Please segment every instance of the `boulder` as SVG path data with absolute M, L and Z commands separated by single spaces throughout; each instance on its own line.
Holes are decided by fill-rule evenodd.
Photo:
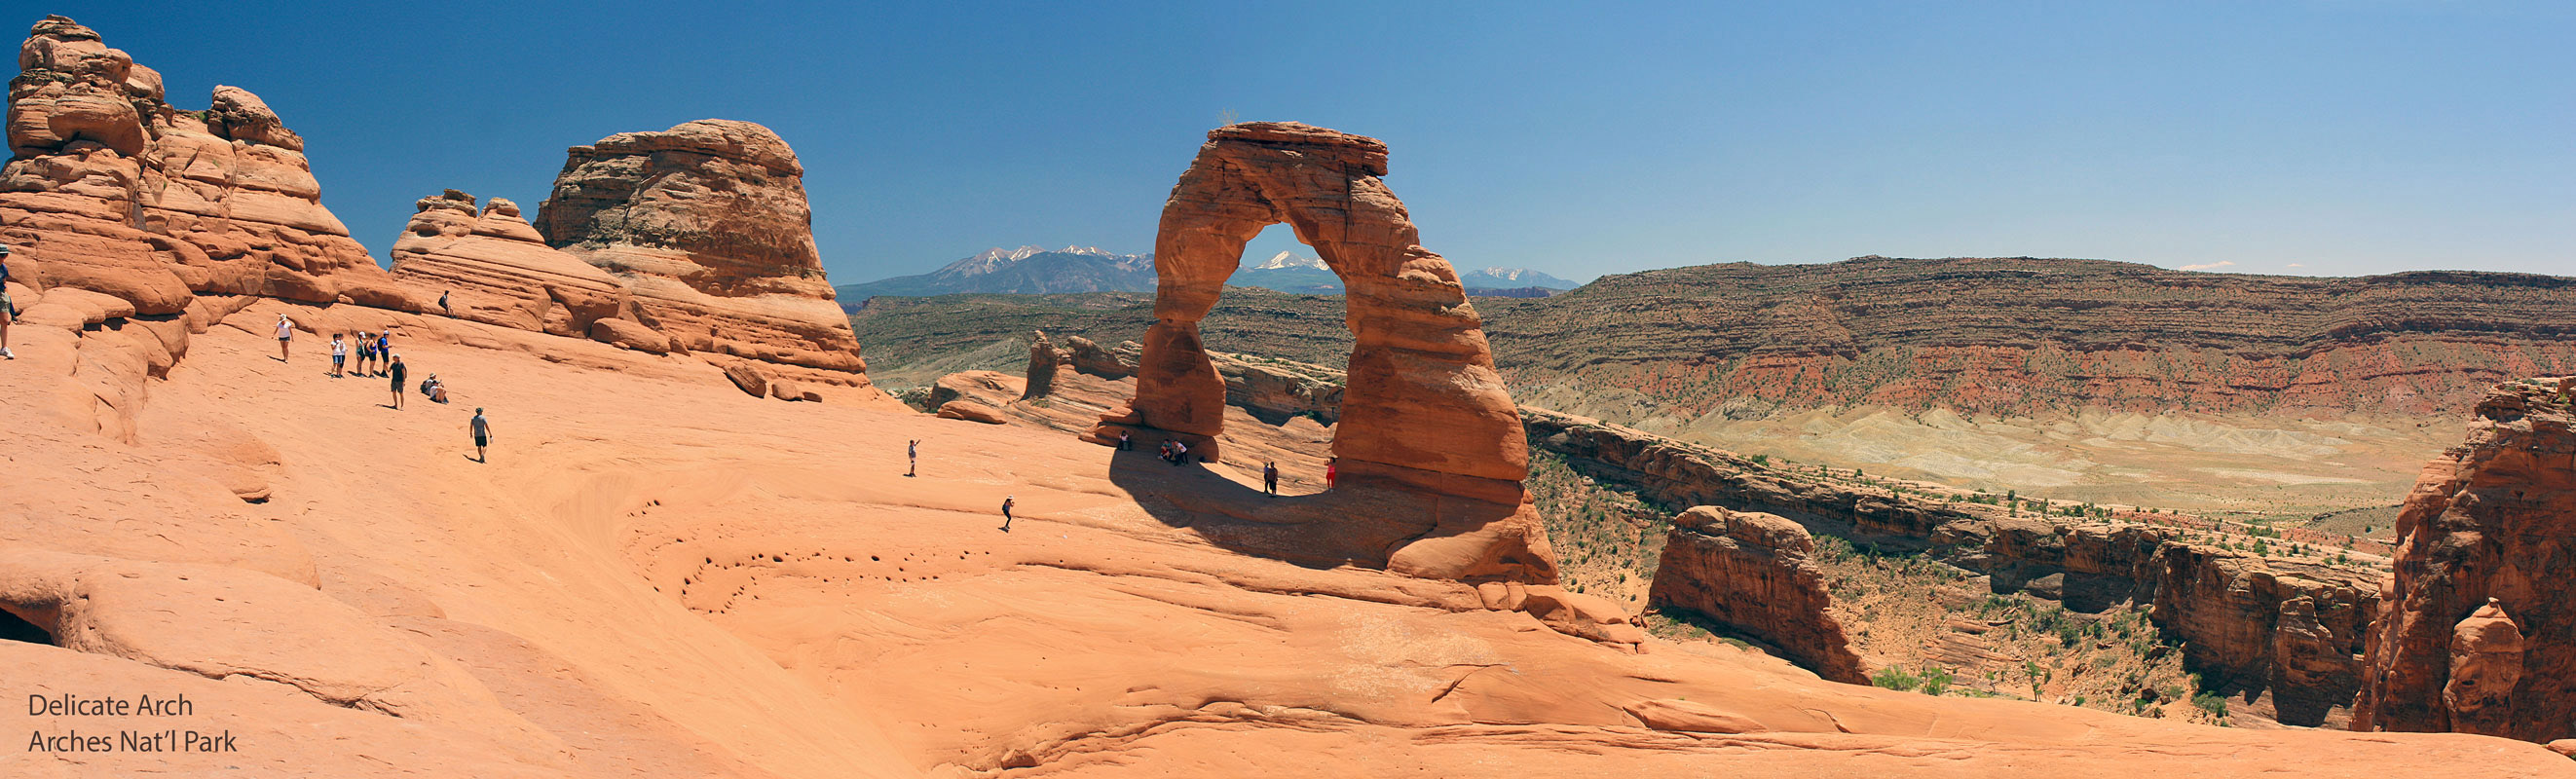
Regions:
M 736 386 L 746 393 L 754 397 L 767 397 L 770 379 L 767 374 L 759 368 L 746 361 L 727 361 L 722 364 L 723 374 Z
M 998 409 L 976 401 L 960 399 L 946 402 L 939 407 L 936 416 L 949 419 L 958 419 L 996 425 L 1004 424 L 1006 420 Z
M 1649 601 L 1656 606 L 1689 610 L 1776 647 L 1791 660 L 1828 680 L 1867 685 L 1867 676 L 1834 607 L 1821 570 L 1811 558 L 1814 540 L 1802 525 L 1777 515 L 1730 511 L 1721 507 L 1697 506 L 1676 516 L 1650 587 Z
M 656 354 L 665 354 L 671 351 L 672 342 L 669 337 L 639 323 L 620 319 L 600 319 L 591 323 L 589 337 L 597 341 L 629 349 Z

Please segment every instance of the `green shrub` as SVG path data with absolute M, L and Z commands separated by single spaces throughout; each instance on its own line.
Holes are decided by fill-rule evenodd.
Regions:
M 1926 694 L 1937 696 L 1942 695 L 1948 688 L 1954 678 L 1952 673 L 1948 669 L 1940 668 L 1934 668 L 1926 671 L 1921 677 L 1921 691 Z
M 1870 678 L 1873 685 L 1892 690 L 1907 691 L 1916 689 L 1924 681 L 1919 677 L 1906 671 L 1900 666 L 1889 666 L 1871 674 Z
M 2226 697 L 2221 695 L 2206 692 L 2191 697 L 2192 704 L 2216 718 L 2225 719 L 2228 714 Z

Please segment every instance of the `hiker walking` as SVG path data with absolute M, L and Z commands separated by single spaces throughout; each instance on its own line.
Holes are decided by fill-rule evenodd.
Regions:
M 341 332 L 332 334 L 331 349 L 332 377 L 343 377 L 348 348 Z
M 1266 493 L 1275 496 L 1278 492 L 1279 471 L 1274 461 L 1265 461 L 1263 475 Z
M 1001 507 L 1001 511 L 1006 520 L 1000 528 L 1000 529 L 1006 532 L 1010 530 L 1010 526 L 1013 520 L 1012 511 L 1015 505 L 1015 496 L 1007 496 Z
M 407 368 L 399 354 L 391 356 L 387 370 L 390 376 L 390 385 L 393 397 L 392 409 L 401 410 L 404 392 L 403 384 L 407 375 Z
M 4 244 L 0 244 L 0 358 L 14 360 L 14 355 L 7 346 L 9 329 L 16 315 L 14 302 L 7 293 L 6 284 L 9 274 L 6 261 L 11 252 L 11 248 Z
M 444 313 L 451 313 L 449 303 L 449 291 L 443 291 L 437 303 Z
M 917 475 L 917 464 L 919 439 L 909 439 L 907 445 L 908 468 L 907 477 L 913 477 Z
M 280 348 L 280 361 L 285 362 L 289 360 L 289 349 L 294 329 L 293 324 L 287 314 L 281 313 L 276 324 L 276 339 Z
M 478 463 L 487 463 L 486 449 L 491 437 L 490 428 L 484 414 L 484 409 L 478 407 L 469 423 L 469 430 L 477 450 L 476 459 Z

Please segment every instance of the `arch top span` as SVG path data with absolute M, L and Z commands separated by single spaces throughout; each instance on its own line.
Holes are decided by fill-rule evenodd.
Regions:
M 1212 456 L 1224 421 L 1225 387 L 1201 341 L 1199 327 L 1239 265 L 1245 244 L 1271 224 L 1287 223 L 1341 279 L 1345 289 L 1346 323 L 1355 338 L 1333 448 L 1346 484 L 1382 481 L 1416 492 L 1461 497 L 1506 508 L 1507 521 L 1472 534 L 1507 532 L 1526 546 L 1504 556 L 1522 569 L 1507 578 L 1553 581 L 1543 536 L 1521 486 L 1528 473 L 1527 444 L 1517 410 L 1494 366 L 1481 322 L 1449 262 L 1424 247 L 1404 205 L 1379 178 L 1388 172 L 1388 147 L 1374 138 L 1291 122 L 1248 122 L 1214 129 L 1173 189 L 1162 214 L 1155 246 L 1158 280 L 1154 322 L 1145 336 L 1135 400 L 1104 419 L 1104 437 L 1116 426 L 1183 441 Z M 1498 558 L 1481 563 L 1450 561 L 1430 567 L 1462 569 L 1445 575 L 1475 578 L 1466 568 L 1493 568 Z M 1489 556 L 1499 551 L 1452 549 L 1439 557 Z M 1397 551 L 1390 567 L 1405 566 L 1405 553 Z

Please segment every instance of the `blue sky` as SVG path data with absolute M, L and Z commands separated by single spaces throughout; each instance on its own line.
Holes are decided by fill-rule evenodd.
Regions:
M 1568 278 L 1708 262 L 1819 262 L 1859 255 L 2093 257 L 2241 272 L 2347 275 L 2442 267 L 2576 274 L 2576 3 L 2345 0 L 2340 2 L 1571 4 L 1435 2 L 750 4 L 712 13 L 705 4 L 59 3 L 20 7 L 20 24 L 49 12 L 69 14 L 166 76 L 174 104 L 197 109 L 217 82 L 258 92 L 304 137 L 328 204 L 380 258 L 421 198 L 449 187 L 515 199 L 534 211 L 572 144 L 711 116 L 759 121 L 782 133 L 803 158 L 827 271 L 840 284 L 923 271 L 990 246 L 1078 244 L 1147 252 L 1169 186 L 1220 117 L 1299 120 L 1384 138 L 1394 149 L 1389 184 L 1409 205 L 1428 246 L 1464 267 L 1527 266 Z M 1246 254 L 1294 247 L 1277 227 Z

